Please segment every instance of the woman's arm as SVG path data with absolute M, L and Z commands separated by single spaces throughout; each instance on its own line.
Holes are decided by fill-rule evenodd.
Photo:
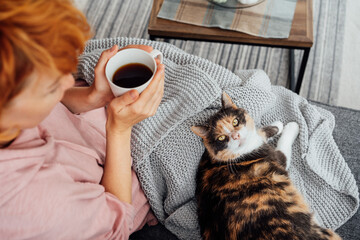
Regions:
M 89 111 L 98 108 L 105 106 L 108 103 L 103 99 L 99 99 L 97 102 L 97 99 L 93 92 L 92 87 L 73 87 L 66 91 L 65 95 L 61 101 L 72 113 L 80 113 Z
M 131 128 L 129 130 L 121 134 L 114 134 L 110 131 L 107 131 L 106 142 L 107 140 L 106 151 L 106 161 L 104 169 L 104 172 L 101 184 L 105 187 L 105 191 L 111 193 L 123 202 L 132 203 L 131 174 L 131 159 L 130 144 Z
M 107 141 L 106 158 L 103 177 L 101 183 L 105 188 L 106 191 L 111 193 L 124 202 L 131 203 L 131 163 L 130 140 L 132 126 L 141 121 L 155 114 L 163 96 L 164 86 L 164 66 L 159 63 L 157 72 L 155 74 L 154 78 L 146 89 L 140 95 L 136 90 L 132 90 L 119 97 L 113 99 L 107 109 L 108 117 L 106 125 Z

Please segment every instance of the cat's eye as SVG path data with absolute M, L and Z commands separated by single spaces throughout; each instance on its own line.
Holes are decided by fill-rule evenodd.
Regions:
M 226 135 L 222 135 L 217 138 L 219 141 L 224 141 L 226 137 L 224 136 Z
M 233 121 L 233 123 L 232 123 L 234 127 L 238 126 L 239 125 L 239 121 L 236 117 Z

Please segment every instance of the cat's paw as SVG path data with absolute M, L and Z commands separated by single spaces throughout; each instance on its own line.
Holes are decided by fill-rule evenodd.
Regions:
M 272 123 L 271 122 L 270 126 L 273 126 L 278 128 L 278 133 L 277 131 L 276 135 L 281 134 L 281 133 L 283 130 L 284 125 L 283 124 L 281 121 L 276 121 Z
M 283 133 L 287 132 L 286 133 L 293 136 L 294 138 L 294 139 L 298 136 L 300 128 L 299 127 L 298 123 L 294 122 L 290 122 L 286 124 L 283 130 Z

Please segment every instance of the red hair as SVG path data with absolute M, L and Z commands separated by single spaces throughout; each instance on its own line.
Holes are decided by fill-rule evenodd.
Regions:
M 86 42 L 91 36 L 91 31 L 84 15 L 77 9 L 72 4 L 71 0 L 2 0 L 0 6 L 0 112 L 9 101 L 20 92 L 25 79 L 34 69 L 56 69 L 62 73 L 67 74 L 75 71 L 76 69 L 78 55 L 83 51 Z

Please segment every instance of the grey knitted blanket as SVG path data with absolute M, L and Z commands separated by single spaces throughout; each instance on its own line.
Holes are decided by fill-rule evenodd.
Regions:
M 84 53 L 80 58 L 77 76 L 91 84 L 94 76 L 93 71 L 101 52 L 115 44 L 121 47 L 131 44 L 141 44 L 150 45 L 164 53 L 165 75 L 165 89 L 164 96 L 155 116 L 149 118 L 134 126 L 131 141 L 133 163 L 144 191 L 156 216 L 171 231 L 181 239 L 200 239 L 194 195 L 195 189 L 195 179 L 198 163 L 204 150 L 201 140 L 189 130 L 192 125 L 202 123 L 221 107 L 220 99 L 221 93 L 224 89 L 239 107 L 245 108 L 254 119 L 257 126 L 263 126 L 279 120 L 285 123 L 295 120 L 300 126 L 300 134 L 293 147 L 293 155 L 289 171 L 290 177 L 308 202 L 316 218 L 321 225 L 335 229 L 347 221 L 356 211 L 359 205 L 359 195 L 355 180 L 349 168 L 342 157 L 331 135 L 335 124 L 334 117 L 330 112 L 310 104 L 303 98 L 282 87 L 272 86 L 266 74 L 260 70 L 244 70 L 235 74 L 228 70 L 207 60 L 189 54 L 169 44 L 141 39 L 116 38 L 89 41 Z

